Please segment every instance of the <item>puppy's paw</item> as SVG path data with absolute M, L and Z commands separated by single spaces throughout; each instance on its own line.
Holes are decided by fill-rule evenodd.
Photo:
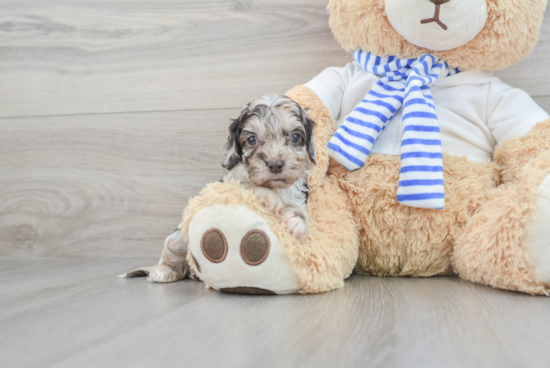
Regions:
M 284 208 L 284 204 L 280 196 L 274 192 L 265 190 L 266 191 L 260 191 L 256 193 L 257 198 L 264 208 L 273 213 L 281 217 Z
M 297 239 L 302 243 L 304 243 L 309 235 L 309 230 L 310 228 L 308 220 L 301 214 L 294 211 L 287 211 L 282 218 L 282 222 L 286 224 L 286 231 L 293 235 Z
M 165 265 L 159 264 L 151 267 L 147 280 L 151 282 L 160 283 L 169 283 L 178 281 L 177 274 L 172 269 Z

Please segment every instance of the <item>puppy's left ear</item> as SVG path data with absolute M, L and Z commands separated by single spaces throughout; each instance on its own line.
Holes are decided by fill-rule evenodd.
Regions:
M 316 165 L 316 145 L 314 135 L 315 122 L 309 117 L 305 109 L 300 106 L 300 105 L 296 103 L 299 107 L 302 120 L 306 134 L 306 144 L 308 155 L 311 161 Z

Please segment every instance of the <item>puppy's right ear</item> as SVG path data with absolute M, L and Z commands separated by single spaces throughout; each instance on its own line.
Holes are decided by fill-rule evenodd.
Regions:
M 241 112 L 240 116 L 236 119 L 233 119 L 231 124 L 229 128 L 229 134 L 225 152 L 225 157 L 224 161 L 222 165 L 225 169 L 230 170 L 241 160 L 242 154 L 242 148 L 239 141 L 240 134 L 241 134 L 243 125 L 247 117 L 248 109 L 247 105 Z

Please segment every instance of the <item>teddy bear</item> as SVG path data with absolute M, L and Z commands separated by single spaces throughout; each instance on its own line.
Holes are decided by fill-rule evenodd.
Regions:
M 504 84 L 492 72 L 518 63 L 536 46 L 547 0 L 330 0 L 328 7 L 332 32 L 354 61 L 340 67 L 330 67 L 308 82 L 293 88 L 285 94 L 301 105 L 315 122 L 316 165 L 308 181 L 310 192 L 307 208 L 312 228 L 305 243 L 298 242 L 285 229 L 280 217 L 264 208 L 252 192 L 233 182 L 210 184 L 186 206 L 180 230 L 188 243 L 187 257 L 192 273 L 214 289 L 227 292 L 259 294 L 320 293 L 342 287 L 352 272 L 369 275 L 426 277 L 438 275 L 456 275 L 471 282 L 532 294 L 549 295 L 550 289 L 550 117 L 523 91 Z

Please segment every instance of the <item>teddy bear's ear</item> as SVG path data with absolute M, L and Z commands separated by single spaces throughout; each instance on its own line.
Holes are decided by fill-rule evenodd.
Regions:
M 248 116 L 249 110 L 248 111 L 248 104 L 241 112 L 240 116 L 236 119 L 233 119 L 231 124 L 229 128 L 229 134 L 225 150 L 225 156 L 224 161 L 222 165 L 225 169 L 230 170 L 241 160 L 242 156 L 242 147 L 239 141 L 240 134 L 241 134 L 243 125 L 245 121 Z

